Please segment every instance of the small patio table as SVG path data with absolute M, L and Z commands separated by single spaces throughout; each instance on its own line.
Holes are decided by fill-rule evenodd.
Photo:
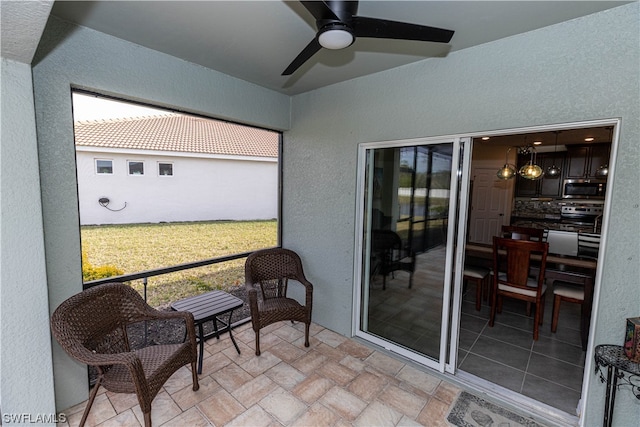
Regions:
M 188 311 L 192 313 L 194 317 L 194 323 L 197 327 L 197 331 L 199 346 L 198 368 L 197 373 L 202 374 L 203 354 L 204 341 L 214 336 L 218 339 L 220 333 L 228 331 L 231 339 L 239 355 L 240 353 L 239 348 L 232 334 L 231 319 L 234 310 L 242 306 L 244 301 L 226 292 L 217 290 L 184 299 L 171 304 L 171 308 L 176 311 Z M 208 321 L 213 321 L 214 331 L 205 336 L 203 324 Z M 218 317 L 228 313 L 228 319 L 223 320 Z M 222 324 L 222 328 L 218 330 L 218 322 Z

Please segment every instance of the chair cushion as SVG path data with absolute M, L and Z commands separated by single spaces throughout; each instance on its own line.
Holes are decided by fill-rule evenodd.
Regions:
M 530 290 L 515 287 L 500 283 L 498 285 L 498 289 L 502 290 L 532 297 L 536 297 L 537 280 L 533 278 L 529 278 L 527 281 L 527 286 L 533 289 Z M 501 280 L 506 280 L 506 273 L 499 273 L 498 277 L 500 281 Z M 544 284 L 543 283 L 541 295 L 545 293 L 548 285 Z
M 479 267 L 469 266 L 465 266 L 464 268 L 463 275 L 469 277 L 479 279 L 483 279 L 488 275 L 490 271 L 486 269 Z
M 556 284 L 555 283 L 553 291 L 554 295 L 561 295 L 559 296 L 580 300 L 584 300 L 584 288 L 577 287 L 568 285 Z

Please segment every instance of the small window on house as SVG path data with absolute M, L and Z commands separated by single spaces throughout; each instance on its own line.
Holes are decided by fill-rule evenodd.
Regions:
M 128 161 L 128 165 L 129 175 L 144 175 L 144 162 L 140 161 Z
M 96 173 L 99 174 L 113 174 L 113 164 L 112 160 L 106 160 L 96 159 Z
M 174 164 L 170 163 L 159 162 L 158 165 L 158 174 L 161 176 L 173 176 L 173 165 Z

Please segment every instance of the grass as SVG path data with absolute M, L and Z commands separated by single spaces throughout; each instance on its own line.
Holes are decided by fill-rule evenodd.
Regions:
M 112 265 L 128 274 L 244 252 L 277 245 L 277 220 L 269 221 L 224 221 L 148 224 L 89 226 L 81 226 L 82 249 L 93 266 Z M 148 303 L 153 306 L 158 306 L 190 296 L 216 289 L 226 290 L 244 284 L 244 259 L 235 260 L 148 278 Z M 130 284 L 140 292 L 143 288 L 142 281 L 138 280 Z

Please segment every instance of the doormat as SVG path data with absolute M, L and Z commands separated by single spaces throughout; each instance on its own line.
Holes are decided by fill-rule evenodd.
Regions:
M 545 427 L 532 420 L 516 414 L 508 410 L 493 404 L 469 393 L 463 391 L 457 399 L 447 418 L 448 422 L 458 427 Z

